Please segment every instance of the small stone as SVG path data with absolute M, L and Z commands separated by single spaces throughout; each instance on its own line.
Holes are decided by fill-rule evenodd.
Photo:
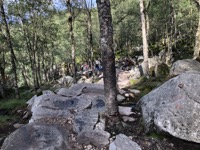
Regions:
M 130 97 L 129 93 L 125 93 L 125 97 Z
M 17 123 L 12 126 L 17 129 L 24 125 L 24 124 Z
M 123 102 L 125 99 L 125 97 L 119 94 L 117 96 L 117 101 L 119 102 Z
M 142 92 L 140 90 L 134 89 L 129 89 L 129 91 L 136 95 L 138 95 Z

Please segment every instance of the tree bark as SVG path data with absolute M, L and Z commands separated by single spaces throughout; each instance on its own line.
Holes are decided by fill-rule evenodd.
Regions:
M 103 72 L 105 98 L 106 100 L 106 110 L 105 112 L 107 120 L 106 120 L 108 129 L 111 126 L 115 125 L 120 128 L 121 122 L 120 124 L 120 119 L 118 111 L 118 106 L 116 98 L 117 93 L 116 80 L 115 58 L 115 57 L 113 49 L 113 35 L 112 18 L 111 14 L 110 1 L 108 0 L 96 0 L 97 4 L 99 20 L 100 28 L 100 44 L 102 56 Z
M 7 43 L 10 50 L 10 55 L 12 67 L 12 71 L 14 76 L 14 81 L 13 83 L 16 96 L 16 98 L 19 98 L 20 94 L 19 96 L 18 83 L 17 70 L 16 63 L 16 59 L 13 48 L 13 44 L 12 44 L 10 32 L 6 18 L 6 16 L 4 8 L 3 1 L 1 0 L 0 2 L 1 8 L 1 12 L 4 23 L 5 23 L 6 31 L 7 36 L 6 37 Z
M 92 66 L 92 70 L 94 73 L 94 57 L 93 46 L 93 42 L 92 27 L 92 21 L 91 14 L 92 0 L 90 1 L 91 7 L 89 7 L 86 1 L 87 0 L 84 0 L 86 10 L 87 18 L 87 43 L 88 43 L 87 45 L 90 55 L 91 64 L 90 65 Z
M 75 42 L 73 28 L 73 18 L 72 5 L 71 0 L 67 0 L 67 7 L 69 14 L 68 19 L 69 29 L 71 41 L 71 57 L 72 61 L 73 73 L 73 80 L 75 84 L 76 82 L 76 65 L 75 50 Z
M 142 29 L 142 33 L 143 49 L 143 54 L 144 58 L 143 65 L 143 75 L 146 76 L 148 75 L 148 68 L 149 70 L 148 63 L 148 45 L 147 36 L 147 32 L 146 28 L 147 30 L 146 23 L 145 12 L 144 1 L 142 0 L 140 0 L 140 7 L 141 19 Z
M 199 16 L 198 27 L 196 32 L 195 45 L 194 50 L 193 59 L 196 59 L 200 60 L 200 7 L 199 9 L 200 5 L 200 0 L 195 0 L 197 1 L 194 0 L 196 3 L 198 11 L 198 18 Z

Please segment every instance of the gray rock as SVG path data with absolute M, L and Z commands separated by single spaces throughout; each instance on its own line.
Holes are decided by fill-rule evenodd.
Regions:
M 79 134 L 77 139 L 79 143 L 84 144 L 91 144 L 99 148 L 101 148 L 109 144 L 109 140 L 110 134 L 108 132 L 100 130 L 84 130 L 80 133 Z
M 86 110 L 86 111 L 81 112 L 75 115 L 74 123 L 73 124 L 73 128 L 76 133 L 80 133 L 83 130 L 88 129 L 92 129 L 90 130 L 94 129 L 95 125 L 97 124 L 98 120 L 99 117 L 98 112 L 90 110 Z
M 142 150 L 140 146 L 135 142 L 129 139 L 126 135 L 122 134 L 118 134 L 120 135 L 117 135 L 115 141 L 110 144 L 109 149 L 110 150 Z
M 3 150 L 56 150 L 54 149 L 64 150 L 68 149 L 67 138 L 67 132 L 62 128 L 58 126 L 54 125 L 34 124 L 29 124 L 20 128 L 8 136 L 5 140 L 2 147 Z
M 118 106 L 120 116 L 121 115 L 123 115 L 128 116 L 132 114 L 134 114 L 134 112 L 132 112 L 132 107 Z
M 178 138 L 199 143 L 200 143 L 200 97 L 200 72 L 187 72 L 173 78 L 166 82 L 161 86 L 151 92 L 142 98 L 139 102 L 140 106 L 141 104 L 143 118 L 144 122 L 147 132 L 151 131 L 154 129 L 158 129 L 166 132 Z
M 25 124 L 16 123 L 12 126 L 17 129 L 23 126 Z
M 62 88 L 56 93 L 59 95 L 66 96 L 67 97 L 71 97 L 81 95 L 81 91 L 77 91 L 73 89 L 69 88 L 71 89 L 66 88 Z
M 69 98 L 58 95 L 54 94 L 56 95 L 42 95 L 38 97 L 35 100 L 31 109 L 32 115 L 32 117 L 30 121 L 28 122 L 33 122 L 36 120 L 44 118 L 61 117 L 66 117 L 64 118 L 71 117 L 73 112 L 78 110 L 81 111 L 91 106 L 91 100 L 83 99 L 78 98 L 80 97 Z
M 140 90 L 134 89 L 130 89 L 128 90 L 136 95 L 138 95 L 142 92 Z
M 187 71 L 199 71 L 200 73 L 200 63 L 198 61 L 190 59 L 185 59 L 183 60 L 179 60 L 175 62 L 172 66 L 170 70 L 170 75 L 178 75 Z
M 119 94 L 117 96 L 117 101 L 119 102 L 123 102 L 125 99 L 125 97 Z
M 48 90 L 44 90 L 43 92 L 42 90 L 43 95 L 49 95 L 56 94 L 52 91 Z
M 99 96 L 95 97 L 92 101 L 92 108 L 91 106 L 92 111 L 97 112 L 104 112 L 105 110 L 105 100 L 104 102 L 105 98 L 104 96 Z
M 68 87 L 72 86 L 73 84 L 73 78 L 70 76 L 65 76 L 61 78 L 56 81 L 61 85 Z
M 28 108 L 31 108 L 34 102 L 34 101 L 37 97 L 37 95 L 34 95 L 31 99 L 26 102 L 27 105 L 28 103 Z

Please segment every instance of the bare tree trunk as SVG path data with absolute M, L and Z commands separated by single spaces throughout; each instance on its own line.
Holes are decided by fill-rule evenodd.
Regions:
M 38 88 L 36 83 L 35 72 L 35 68 L 34 57 L 32 57 L 36 55 L 35 54 L 33 47 L 31 47 L 35 44 L 31 44 L 30 38 L 24 27 L 24 25 L 21 15 L 20 17 L 21 12 L 19 8 L 17 6 L 18 15 L 19 19 L 19 23 L 21 26 L 23 34 L 27 48 L 28 56 L 30 61 L 32 74 L 33 81 L 34 87 L 35 92 L 37 88 Z M 15 0 L 15 1 L 17 5 L 17 1 Z
M 121 127 L 120 117 L 119 117 L 117 100 L 116 97 L 117 93 L 116 78 L 115 59 L 115 57 L 113 49 L 113 34 L 112 19 L 110 5 L 110 1 L 108 0 L 96 0 L 97 4 L 98 12 L 100 27 L 100 42 L 102 57 L 104 84 L 104 88 L 106 103 L 106 114 L 107 118 L 106 123 L 107 121 L 107 127 L 111 126 L 116 125 L 117 129 Z
M 199 9 L 200 4 L 200 0 L 195 0 L 197 1 L 193 0 L 195 1 L 197 6 L 199 19 L 198 26 L 196 34 L 195 45 L 194 50 L 193 59 L 198 59 L 199 61 L 200 57 L 200 7 Z
M 91 12 L 92 4 L 92 0 L 90 0 L 90 2 L 91 3 L 87 4 L 86 0 L 84 0 L 85 6 L 87 13 L 87 43 L 89 44 L 87 44 L 90 55 L 91 64 L 90 64 L 92 67 L 93 72 L 94 72 L 93 67 L 94 69 L 94 57 L 93 46 L 93 42 L 92 27 L 92 23 Z M 90 6 L 90 7 L 88 6 L 89 4 Z
M 30 81 L 28 76 L 27 73 L 25 66 L 23 64 L 22 72 L 22 76 L 24 81 L 24 85 L 27 87 L 29 87 Z
M 140 10 L 141 16 L 142 32 L 143 48 L 143 54 L 144 58 L 143 65 L 143 75 L 146 76 L 148 75 L 148 68 L 149 70 L 148 65 L 148 43 L 147 39 L 146 22 L 145 14 L 144 1 L 142 0 L 140 0 Z
M 73 80 L 75 84 L 76 82 L 76 65 L 75 50 L 75 42 L 73 28 L 73 16 L 72 7 L 71 0 L 67 0 L 67 5 L 69 14 L 68 21 L 69 25 L 69 29 L 71 41 L 71 54 L 72 60 L 73 76 Z
M 7 34 L 6 38 L 8 46 L 10 49 L 10 55 L 12 67 L 12 71 L 14 76 L 14 83 L 13 83 L 15 91 L 16 96 L 18 99 L 20 95 L 19 94 L 18 87 L 18 83 L 17 70 L 16 63 L 16 59 L 13 48 L 13 44 L 12 44 L 10 32 L 6 18 L 6 15 L 4 9 L 3 1 L 1 0 L 0 2 L 1 8 L 1 12 L 3 20 L 5 24 L 6 30 L 6 34 Z
M 4 53 L 3 51 L 3 56 L 2 60 L 3 58 L 2 62 L 4 63 L 1 64 L 0 65 L 0 77 L 1 75 L 0 82 L 0 92 L 3 99 L 5 99 L 5 87 L 6 83 L 5 74 L 5 65 L 3 64 L 5 64 Z

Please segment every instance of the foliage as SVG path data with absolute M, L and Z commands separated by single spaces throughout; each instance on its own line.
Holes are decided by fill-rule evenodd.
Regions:
M 14 50 L 16 57 L 19 86 L 34 86 L 37 88 L 45 83 L 49 83 L 54 80 L 53 73 L 55 68 L 62 64 L 71 63 L 71 56 L 70 35 L 68 27 L 67 8 L 63 0 L 57 0 L 60 4 L 61 8 L 53 4 L 53 2 L 41 0 L 30 1 L 22 0 L 17 0 L 4 3 L 5 8 Z M 178 59 L 192 58 L 195 41 L 195 35 L 198 23 L 198 11 L 195 5 L 189 0 L 179 0 L 173 1 L 169 0 L 165 1 L 161 0 L 150 1 L 150 5 L 146 11 L 148 13 L 150 26 L 148 42 L 149 44 L 150 56 L 158 55 L 161 50 L 168 50 L 169 35 L 172 43 L 172 48 L 174 61 Z M 139 1 L 129 0 L 111 0 L 114 35 L 114 45 L 113 45 L 117 59 L 128 56 L 135 58 L 142 54 L 142 50 L 136 50 L 142 45 L 140 13 L 139 8 Z M 77 63 L 81 64 L 88 59 L 87 31 L 86 10 L 81 0 L 73 0 L 73 8 L 75 16 L 74 20 L 74 31 Z M 0 39 L 1 43 L 0 50 L 0 69 L 1 71 L 0 80 L 3 79 L 2 74 L 3 70 L 9 81 L 5 83 L 7 88 L 13 88 L 13 80 L 10 54 L 9 49 L 5 35 L 5 25 L 2 21 L 2 16 L 0 16 Z M 101 54 L 99 48 L 99 26 L 97 9 L 95 5 L 93 7 L 89 8 L 91 12 L 94 58 L 100 58 Z M 174 13 L 174 17 L 172 14 L 172 8 Z M 91 0 L 87 0 L 88 4 Z

